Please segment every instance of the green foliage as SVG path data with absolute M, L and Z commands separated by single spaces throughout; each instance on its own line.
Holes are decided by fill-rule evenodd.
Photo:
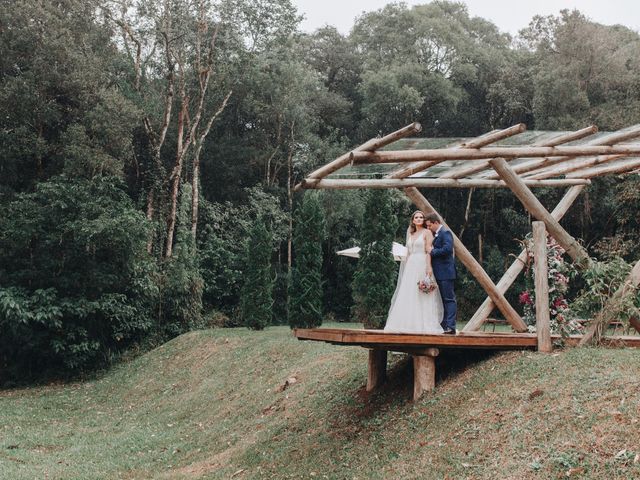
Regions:
M 321 270 L 323 261 L 322 248 L 322 242 L 324 234 L 324 224 L 320 202 L 315 192 L 307 192 L 295 212 L 294 221 L 293 250 L 293 263 L 290 282 L 289 297 L 289 325 L 293 328 L 297 327 L 310 328 L 320 326 L 322 322 L 322 283 Z
M 179 200 L 175 244 L 173 255 L 162 263 L 159 282 L 161 302 L 158 321 L 159 330 L 155 333 L 165 337 L 173 337 L 202 325 L 202 308 L 203 280 L 199 270 L 198 259 L 195 242 L 190 229 L 191 188 L 184 184 Z
M 531 52 L 530 59 L 534 68 L 534 78 L 533 110 L 537 129 L 571 129 L 580 127 L 589 122 L 595 122 L 602 130 L 615 130 L 640 121 L 640 93 L 637 80 L 640 69 L 639 54 L 640 39 L 637 33 L 620 26 L 609 27 L 592 22 L 577 10 L 563 10 L 558 17 L 535 17 L 528 28 L 520 32 L 523 43 Z
M 243 234 L 245 230 L 239 227 L 238 218 L 245 213 L 237 207 L 227 202 L 223 204 L 211 203 L 203 200 L 200 205 L 200 216 L 198 234 L 198 248 L 199 268 L 204 281 L 203 300 L 206 310 L 213 308 L 230 314 L 239 301 L 239 293 L 242 283 L 242 276 L 244 252 Z
M 390 302 L 396 285 L 397 269 L 391 250 L 397 227 L 397 220 L 395 216 L 390 193 L 386 190 L 374 190 L 367 191 L 365 208 L 360 230 L 361 250 L 357 269 L 353 279 L 354 311 L 355 317 L 369 328 L 380 328 L 384 325 Z
M 0 183 L 20 192 L 32 187 L 33 183 L 63 172 L 89 178 L 98 175 L 121 175 L 123 166 L 132 161 L 132 134 L 138 111 L 116 86 L 123 70 L 119 62 L 119 54 L 112 41 L 111 32 L 96 20 L 98 2 L 73 0 L 61 2 L 43 2 L 35 0 L 21 0 L 0 8 L 0 24 L 12 26 L 0 31 L 0 116 L 2 120 L 0 131 Z
M 605 307 L 606 303 L 621 286 L 626 279 L 631 269 L 631 265 L 618 256 L 605 261 L 593 261 L 588 269 L 582 273 L 585 282 L 585 286 L 572 305 L 578 315 L 584 318 L 593 318 Z M 616 300 L 617 304 L 615 306 L 617 319 L 626 323 L 632 318 L 638 318 L 640 314 L 640 290 L 636 289 L 633 293 Z
M 616 233 L 624 243 L 624 247 L 617 252 L 618 255 L 623 255 L 634 260 L 640 258 L 640 211 L 637 206 L 640 205 L 640 178 L 636 175 L 625 178 L 615 189 L 616 219 L 619 223 L 619 227 Z
M 262 330 L 272 322 L 273 292 L 274 281 L 272 271 L 271 256 L 273 248 L 273 237 L 267 226 L 264 218 L 257 216 L 250 228 L 245 245 L 245 266 L 243 274 L 244 282 L 241 293 L 241 307 L 244 324 L 249 328 L 255 330 Z
M 16 377 L 57 369 L 69 372 L 105 364 L 115 353 L 143 338 L 150 330 L 153 324 L 151 313 L 157 290 L 153 280 L 154 269 L 145 250 L 148 227 L 143 215 L 135 209 L 119 181 L 112 178 L 103 178 L 90 181 L 57 177 L 48 182 L 39 183 L 36 192 L 17 195 L 13 201 L 0 206 L 0 345 L 0 361 L 5 375 Z

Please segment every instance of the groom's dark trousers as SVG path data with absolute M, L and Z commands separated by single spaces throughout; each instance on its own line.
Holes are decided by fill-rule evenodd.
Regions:
M 441 324 L 444 330 L 455 330 L 456 328 L 457 304 L 454 289 L 454 280 L 436 280 L 442 298 L 444 310 L 443 320 Z
M 456 330 L 457 304 L 454 289 L 454 284 L 456 276 L 455 265 L 453 254 L 453 237 L 450 231 L 442 227 L 435 237 L 433 243 L 433 248 L 431 253 L 432 263 L 432 267 L 443 303 L 444 311 L 443 319 L 441 324 L 444 330 Z

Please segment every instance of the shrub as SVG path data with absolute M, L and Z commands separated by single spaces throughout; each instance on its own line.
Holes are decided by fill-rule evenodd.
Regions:
M 246 326 L 254 330 L 262 330 L 272 322 L 273 290 L 274 283 L 271 264 L 272 245 L 273 241 L 271 233 L 268 229 L 263 218 L 259 216 L 250 229 L 246 245 L 244 283 L 241 294 L 241 303 L 242 317 Z
M 311 328 L 321 325 L 322 321 L 322 281 L 321 272 L 323 258 L 322 254 L 323 222 L 322 210 L 317 195 L 313 193 L 306 193 L 295 213 L 293 244 L 294 259 L 289 292 L 289 323 L 292 328 L 296 327 Z
M 145 250 L 148 228 L 144 215 L 136 210 L 119 180 L 112 178 L 97 178 L 93 180 L 71 180 L 64 177 L 58 177 L 38 185 L 36 192 L 20 194 L 0 208 L 0 360 L 5 379 L 29 376 L 45 370 L 67 373 L 101 365 L 109 361 L 114 353 L 139 340 L 153 325 L 151 311 L 158 291 L 153 281 L 154 267 Z
M 366 328 L 380 328 L 384 325 L 390 302 L 394 292 L 397 275 L 397 267 L 391 253 L 392 244 L 397 226 L 397 219 L 393 211 L 391 197 L 387 190 L 372 190 L 367 193 L 366 204 L 361 226 L 361 239 L 362 245 L 359 262 L 353 282 L 354 306 L 354 313 L 357 319 L 363 322 Z

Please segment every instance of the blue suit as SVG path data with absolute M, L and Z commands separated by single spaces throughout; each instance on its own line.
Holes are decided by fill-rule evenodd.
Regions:
M 453 329 L 454 331 L 456 327 L 457 307 L 454 289 L 454 282 L 456 277 L 455 264 L 453 254 L 453 236 L 451 232 L 442 227 L 434 237 L 433 246 L 431 253 L 431 264 L 443 303 L 444 311 L 443 320 L 441 324 L 444 330 Z

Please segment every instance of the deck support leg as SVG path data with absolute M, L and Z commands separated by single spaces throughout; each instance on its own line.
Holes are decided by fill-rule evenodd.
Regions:
M 434 390 L 435 386 L 435 357 L 439 354 L 439 350 L 435 348 L 429 348 L 423 353 L 413 355 L 414 377 L 414 387 L 413 400 L 417 401 L 425 392 Z
M 369 349 L 368 364 L 368 376 L 367 380 L 366 391 L 369 392 L 380 386 L 386 380 L 387 350 Z

